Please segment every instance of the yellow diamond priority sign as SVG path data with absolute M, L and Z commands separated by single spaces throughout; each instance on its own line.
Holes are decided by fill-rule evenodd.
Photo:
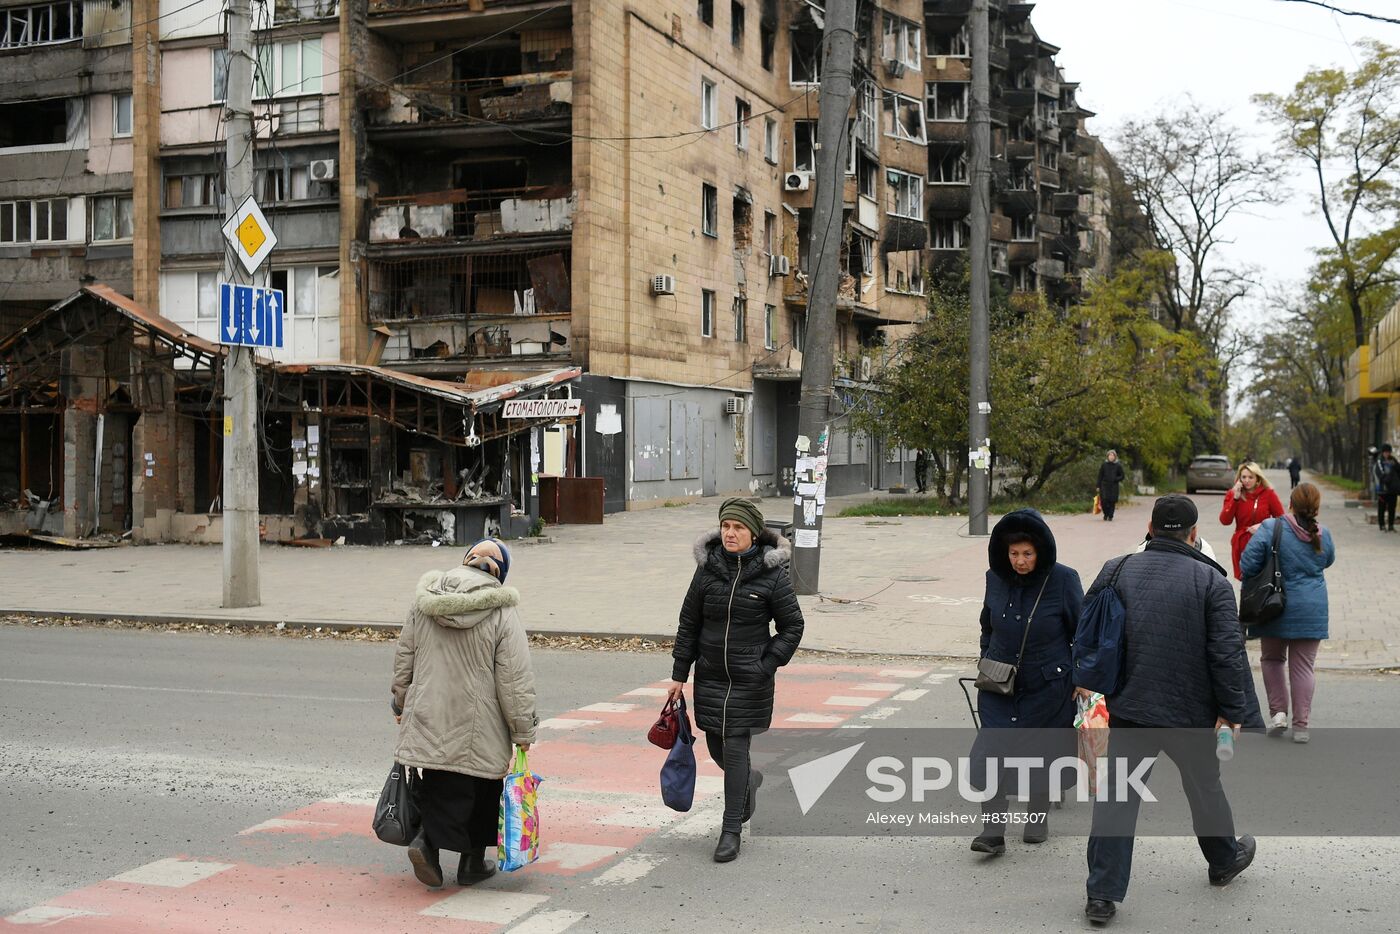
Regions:
M 247 272 L 252 273 L 264 262 L 277 243 L 276 236 L 257 203 L 250 197 L 244 201 L 224 225 L 223 232 L 225 239 L 234 250 Z

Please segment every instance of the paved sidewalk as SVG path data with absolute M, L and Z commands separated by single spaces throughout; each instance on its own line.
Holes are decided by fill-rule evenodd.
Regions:
M 265 545 L 261 556 L 263 606 L 246 610 L 221 609 L 221 550 L 210 546 L 159 545 L 90 551 L 0 551 L 0 613 L 85 614 L 190 620 L 376 625 L 401 623 L 415 582 L 425 570 L 452 566 L 461 561 L 456 549 L 419 546 L 304 549 Z M 820 597 L 801 598 L 808 624 L 804 646 L 833 651 L 911 654 L 974 658 L 978 650 L 978 618 L 987 564 L 986 540 L 969 538 L 962 518 L 914 517 L 898 519 L 826 519 Z M 611 515 L 604 526 L 566 526 L 550 529 L 555 543 L 515 546 L 510 580 L 523 594 L 522 616 L 533 632 L 660 636 L 673 635 L 679 604 L 694 569 L 691 544 L 715 520 L 716 502 Z M 1383 608 L 1400 600 L 1400 578 L 1392 572 L 1400 555 L 1400 535 L 1382 535 L 1365 522 L 1365 511 L 1341 508 L 1342 494 L 1327 490 L 1323 521 L 1335 534 L 1339 561 L 1328 575 L 1332 605 L 1332 636 L 1319 653 L 1319 666 L 1337 668 L 1400 667 L 1400 630 Z M 1136 546 L 1146 529 L 1151 499 L 1140 497 L 1108 523 L 1089 515 L 1051 517 L 1061 562 L 1077 569 L 1087 587 L 1104 561 Z M 1228 561 L 1228 531 L 1216 522 L 1220 496 L 1197 496 L 1204 535 Z M 770 499 L 761 506 L 772 519 L 790 517 L 790 501 Z M 1288 478 L 1271 474 L 1286 500 Z M 846 503 L 867 497 L 830 501 L 833 516 Z

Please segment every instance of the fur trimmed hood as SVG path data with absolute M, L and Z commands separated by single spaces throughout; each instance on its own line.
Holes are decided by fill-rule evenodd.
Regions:
M 791 557 L 791 544 L 786 538 L 771 529 L 765 529 L 757 538 L 755 543 L 761 550 L 764 567 L 775 567 L 787 564 Z M 712 551 L 718 549 L 722 551 L 722 537 L 719 530 L 710 530 L 700 536 L 693 545 L 693 556 L 698 566 L 705 566 Z
M 437 623 L 450 628 L 471 628 L 498 609 L 517 606 L 521 597 L 515 588 L 501 585 L 494 577 L 480 570 L 463 566 L 446 571 L 429 571 L 419 579 L 416 591 L 414 605 L 417 610 Z

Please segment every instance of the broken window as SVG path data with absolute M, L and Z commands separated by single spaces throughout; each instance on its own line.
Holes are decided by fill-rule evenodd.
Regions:
M 69 202 L 67 198 L 0 202 L 0 243 L 29 243 L 62 242 L 68 240 L 67 223 Z
M 61 98 L 48 99 L 0 105 L 0 148 L 63 144 L 71 138 L 70 129 L 76 131 L 82 112 L 80 100 L 69 100 Z
M 765 211 L 764 216 L 763 247 L 766 253 L 771 256 L 778 252 L 777 235 L 777 218 L 775 214 Z
M 11 8 L 0 10 L 0 49 L 63 42 L 82 37 L 82 4 L 76 0 L 61 2 Z
M 714 7 L 713 0 L 697 0 L 697 16 L 702 23 L 708 26 L 713 26 Z
M 797 228 L 799 269 L 810 270 L 810 257 L 812 214 L 812 208 L 799 208 L 797 214 Z
M 734 329 L 734 340 L 739 343 L 747 343 L 747 299 L 741 296 L 736 296 L 733 301 Z
M 924 294 L 924 278 L 920 251 L 916 250 L 886 252 L 884 257 L 885 279 L 885 291 L 918 295 Z
M 885 135 L 920 143 L 926 142 L 924 123 L 923 103 L 919 100 L 896 93 L 886 92 L 884 100 L 884 131 Z
M 805 346 L 806 324 L 806 320 L 805 311 L 794 313 L 791 320 L 792 338 L 791 342 L 793 349 L 800 353 L 804 351 Z
M 198 173 L 182 175 L 169 175 L 165 177 L 165 188 L 164 207 L 169 208 L 216 206 L 221 204 L 223 192 L 223 179 L 221 173 Z
M 1012 218 L 1012 240 L 1020 242 L 1034 241 L 1036 237 L 1036 231 L 1035 218 L 1031 215 L 1025 215 Z
M 863 143 L 878 153 L 878 87 L 874 81 L 863 81 L 857 91 L 857 116 L 854 129 L 854 140 Z
M 815 136 L 817 128 L 817 122 L 813 120 L 796 120 L 794 124 L 794 171 L 815 171 Z
M 735 128 L 735 137 L 736 147 L 741 150 L 748 150 L 749 131 L 748 122 L 751 118 L 751 105 L 745 100 L 736 97 L 735 104 L 736 117 Z
M 751 234 L 753 222 L 751 196 L 746 192 L 741 190 L 734 195 L 732 206 L 732 220 L 735 252 L 747 252 L 751 245 Z
M 776 34 L 775 30 L 768 24 L 760 24 L 760 41 L 761 63 L 762 68 L 767 71 L 772 71 Z
M 731 43 L 737 47 L 742 46 L 745 29 L 745 9 L 742 3 L 736 1 L 731 3 Z
M 1025 292 L 1036 291 L 1037 287 L 1036 275 L 1032 266 L 1028 265 L 1016 266 L 1012 271 L 1013 290 Z
M 765 160 L 775 165 L 778 161 L 778 130 L 776 120 L 766 117 L 764 124 L 764 154 Z
M 917 175 L 890 169 L 886 171 L 886 212 L 894 216 L 917 220 L 923 220 L 923 179 Z
M 954 33 L 930 33 L 928 37 L 928 54 L 934 56 L 967 57 L 971 56 L 970 45 L 970 31 L 966 24 Z
M 708 237 L 717 237 L 717 188 L 709 184 L 702 184 L 702 232 Z
M 813 30 L 794 30 L 791 35 L 790 52 L 790 83 L 794 85 L 816 84 L 820 83 L 821 67 L 821 35 Z
M 878 164 L 862 152 L 857 155 L 855 173 L 857 180 L 859 194 L 872 199 L 876 198 L 876 191 L 878 176 Z
M 932 231 L 932 249 L 947 250 L 963 249 L 967 244 L 970 234 L 970 230 L 966 221 L 952 218 L 934 218 L 931 225 Z
M 852 231 L 848 245 L 847 264 L 847 270 L 850 275 L 857 278 L 874 274 L 874 240 L 856 231 Z
M 919 69 L 921 65 L 921 27 L 905 19 L 885 13 L 883 23 L 883 57 L 886 62 L 897 62 L 911 69 Z
M 1048 146 L 1040 148 L 1039 157 L 1040 164 L 1047 169 L 1058 170 L 1058 150 Z
M 766 350 L 775 350 L 777 345 L 776 322 L 777 307 L 772 304 L 764 304 L 764 345 Z
M 968 114 L 968 84 L 963 82 L 926 82 L 926 98 L 930 120 L 936 121 L 953 122 L 966 121 Z
M 129 194 L 89 197 L 89 203 L 91 218 L 91 241 L 96 242 L 131 239 L 133 235 L 133 199 Z
M 714 332 L 715 294 L 713 290 L 704 289 L 702 293 L 701 326 L 701 336 L 707 338 L 712 337 Z
M 968 178 L 967 171 L 968 162 L 966 150 L 946 150 L 934 153 L 930 160 L 930 170 L 929 183 L 934 184 L 965 184 Z

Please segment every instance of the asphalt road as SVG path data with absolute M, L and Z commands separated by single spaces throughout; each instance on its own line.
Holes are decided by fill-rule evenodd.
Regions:
M 0 626 L 0 770 L 6 789 L 0 837 L 0 918 L 45 904 L 74 904 L 112 887 L 111 877 L 184 854 L 225 859 L 281 880 L 252 913 L 233 891 L 199 903 L 202 916 L 159 900 L 135 927 L 105 926 L 97 916 L 60 919 L 56 930 L 350 930 L 339 921 L 316 922 L 344 905 L 293 893 L 297 872 L 321 872 L 325 885 L 354 876 L 356 905 L 375 905 L 379 890 L 413 909 L 368 928 L 401 930 L 446 921 L 414 917 L 427 895 L 407 876 L 401 851 L 352 834 L 315 842 L 293 834 L 245 836 L 268 820 L 348 793 L 374 791 L 382 781 L 395 733 L 386 698 L 392 645 L 283 638 Z M 712 863 L 713 830 L 694 826 L 699 817 L 613 845 L 622 862 L 589 864 L 590 854 L 556 877 L 518 873 L 485 884 L 517 898 L 550 900 L 516 930 L 635 931 L 663 928 L 801 930 L 1082 930 L 1083 838 L 1055 837 L 1037 849 L 1013 843 L 1007 856 L 990 863 L 972 855 L 963 838 L 750 838 L 737 864 Z M 1114 927 L 1123 930 L 1390 931 L 1400 916 L 1400 839 L 1261 839 L 1257 864 L 1226 890 L 1210 889 L 1193 839 L 1139 840 L 1132 890 Z M 560 716 L 664 680 L 670 665 L 663 655 L 537 650 L 541 718 Z M 1377 713 L 1400 705 L 1400 677 L 1338 673 L 1321 676 L 1313 731 L 1376 724 Z M 879 726 L 965 725 L 968 711 L 953 676 L 896 697 Z M 891 666 L 933 664 L 871 660 L 857 665 L 796 667 L 784 675 L 822 692 L 832 685 L 889 680 Z M 640 769 L 645 788 L 659 763 L 638 735 L 631 747 L 598 742 L 595 755 L 621 774 Z M 542 801 L 564 801 L 570 782 L 551 788 L 547 774 Z M 505 930 L 507 925 L 461 923 L 443 930 Z M 654 702 L 645 696 L 634 715 L 643 723 Z M 636 826 L 663 812 L 657 804 Z M 463 893 L 485 904 L 477 888 Z

